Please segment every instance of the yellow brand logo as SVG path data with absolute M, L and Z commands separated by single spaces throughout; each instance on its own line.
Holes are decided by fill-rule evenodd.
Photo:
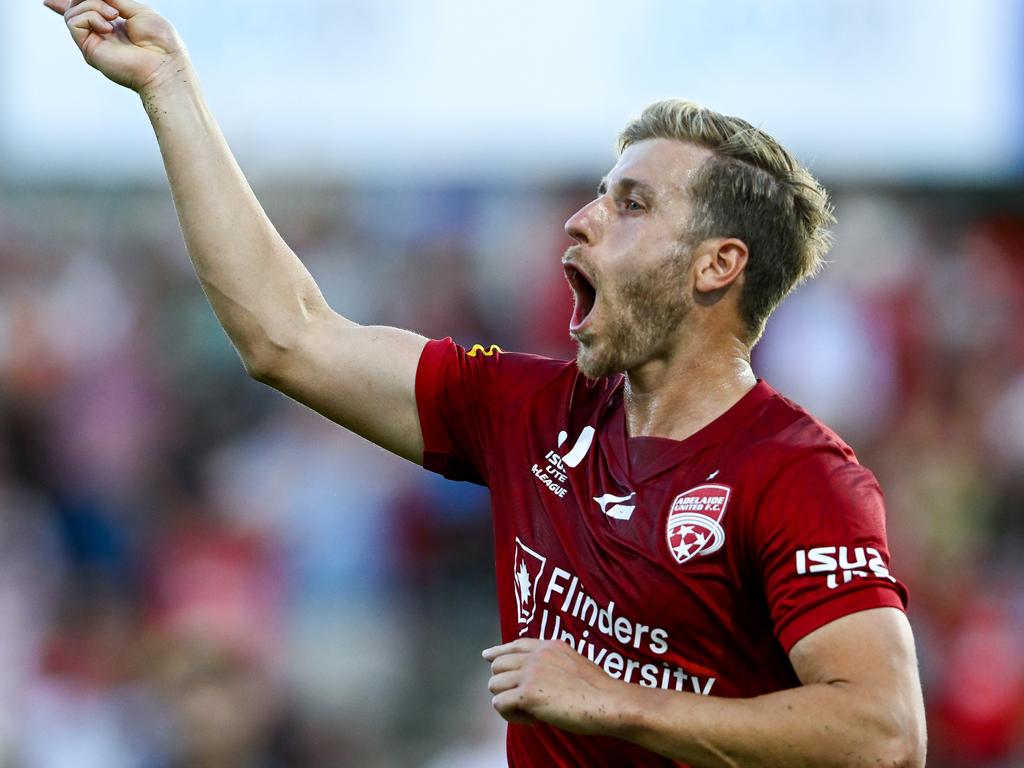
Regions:
M 496 353 L 502 352 L 499 346 L 493 344 L 488 348 L 484 349 L 483 345 L 475 344 L 467 354 L 470 357 L 475 357 L 478 352 L 487 357 L 493 356 Z

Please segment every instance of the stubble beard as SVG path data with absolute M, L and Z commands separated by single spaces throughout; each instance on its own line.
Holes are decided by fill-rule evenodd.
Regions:
M 692 306 L 692 302 L 684 289 L 686 275 L 692 255 L 691 250 L 682 243 L 660 262 L 642 271 L 635 272 L 618 288 L 603 287 L 600 299 L 602 305 L 599 326 L 577 337 L 577 367 L 587 378 L 596 379 L 630 370 L 658 356 L 670 346 Z

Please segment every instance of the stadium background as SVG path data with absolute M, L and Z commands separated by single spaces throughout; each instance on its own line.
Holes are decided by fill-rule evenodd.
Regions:
M 839 219 L 831 267 L 779 310 L 755 356 L 757 372 L 836 428 L 878 475 L 887 494 L 894 571 L 909 584 L 930 722 L 932 767 L 1024 766 L 1024 104 L 1024 14 L 1018 1 L 644 2 L 479 3 L 402 0 L 296 0 L 282 16 L 280 4 L 167 0 L 159 5 L 187 39 L 214 110 L 273 221 L 313 272 L 333 306 L 359 322 L 397 325 L 458 340 L 566 356 L 569 298 L 557 261 L 567 241 L 560 228 L 613 162 L 612 139 L 625 120 L 655 98 L 679 94 L 752 120 L 790 145 L 833 190 Z M 32 768 L 391 766 L 502 766 L 502 721 L 490 710 L 480 650 L 498 637 L 486 494 L 439 479 L 380 452 L 247 378 L 191 275 L 149 127 L 137 100 L 82 64 L 60 20 L 34 3 L 2 0 L 9 23 L 0 61 L 0 766 Z

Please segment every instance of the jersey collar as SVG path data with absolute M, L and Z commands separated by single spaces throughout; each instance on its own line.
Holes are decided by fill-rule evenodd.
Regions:
M 660 437 L 628 437 L 623 400 L 623 382 L 619 383 L 609 402 L 607 441 L 606 450 L 619 471 L 635 483 L 645 482 L 684 463 L 690 463 L 696 460 L 708 449 L 734 435 L 752 421 L 764 403 L 778 393 L 760 378 L 753 388 L 722 414 L 693 434 L 681 441 Z

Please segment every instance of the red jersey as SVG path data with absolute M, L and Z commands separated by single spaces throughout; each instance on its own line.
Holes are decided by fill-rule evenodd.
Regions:
M 485 484 L 491 491 L 502 642 L 524 637 L 564 640 L 612 676 L 633 684 L 700 695 L 750 697 L 800 685 L 786 654 L 799 639 L 836 618 L 880 605 L 905 609 L 908 592 L 889 573 L 882 494 L 874 477 L 833 432 L 761 381 L 722 416 L 683 441 L 627 435 L 621 375 L 593 381 L 581 375 L 575 364 L 477 346 L 468 352 L 447 339 L 426 344 L 417 371 L 416 394 L 424 442 L 424 466 L 447 477 Z M 679 764 L 617 738 L 579 736 L 547 725 L 508 725 L 508 757 L 511 768 L 562 766 L 674 766 Z

